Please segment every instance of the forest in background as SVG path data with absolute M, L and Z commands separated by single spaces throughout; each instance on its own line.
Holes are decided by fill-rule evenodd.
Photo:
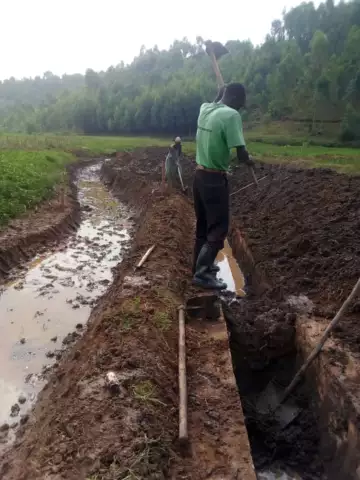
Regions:
M 204 51 L 204 39 L 198 37 L 194 44 L 185 39 L 175 41 L 168 50 L 142 48 L 138 56 L 128 65 L 121 63 L 101 72 L 88 69 L 85 74 L 57 76 L 48 71 L 41 77 L 18 80 L 12 77 L 0 83 L 0 130 L 10 132 L 69 132 L 91 134 L 169 134 L 194 135 L 199 107 L 202 102 L 212 100 L 216 92 L 215 81 L 210 60 Z M 249 41 L 230 40 L 226 45 L 230 53 L 219 60 L 225 81 L 241 81 L 246 87 L 248 96 L 245 119 L 255 122 L 290 120 L 305 123 L 310 135 L 320 135 L 324 124 L 338 122 L 341 141 L 360 141 L 360 0 L 335 4 L 333 0 L 327 0 L 316 9 L 312 2 L 303 3 L 283 14 L 283 18 L 272 22 L 270 32 L 262 45 L 256 47 Z

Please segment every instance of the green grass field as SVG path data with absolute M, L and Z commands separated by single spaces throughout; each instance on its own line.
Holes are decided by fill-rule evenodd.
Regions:
M 0 134 L 0 228 L 4 226 L 10 219 L 23 213 L 44 199 L 52 195 L 56 184 L 64 178 L 63 174 L 66 164 L 74 160 L 79 156 L 106 156 L 118 151 L 131 150 L 138 147 L 153 146 L 168 146 L 171 139 L 159 139 L 151 137 L 97 137 L 69 135 L 30 135 Z M 252 156 L 261 162 L 295 164 L 307 167 L 331 167 L 342 173 L 355 174 L 360 174 L 360 149 L 348 148 L 332 148 L 304 143 L 300 145 L 278 145 L 271 143 L 266 143 L 266 135 L 260 143 L 252 141 L 253 136 L 249 134 L 249 142 L 247 147 Z M 195 151 L 195 142 L 184 142 L 184 152 L 193 155 Z
M 13 151 L 5 150 L 0 152 L 0 227 L 4 225 L 12 218 L 18 216 L 44 199 L 51 196 L 54 191 L 54 185 L 62 180 L 65 165 L 75 158 L 70 154 L 64 152 L 44 151 L 33 152 L 21 151 Z
M 34 151 L 53 150 L 69 152 L 75 152 L 77 156 L 105 155 L 120 151 L 129 150 L 140 147 L 153 146 L 166 146 L 170 144 L 170 140 L 163 139 L 159 139 L 152 137 L 119 137 L 113 136 L 109 137 L 93 136 L 67 135 L 69 136 L 61 135 L 46 134 L 36 135 L 14 134 L 0 134 L 0 150 L 7 149 Z
M 88 156 L 105 155 L 124 150 L 130 150 L 141 146 L 158 145 L 168 145 L 169 141 L 143 137 L 134 138 L 128 137 L 99 137 L 77 136 L 43 135 L 12 135 L 0 134 L 0 229 L 6 225 L 10 219 L 20 215 L 54 193 L 56 184 L 62 180 L 66 165 L 70 162 L 75 160 L 77 156 Z
M 332 148 L 320 146 L 307 145 L 299 146 L 282 146 L 264 143 L 254 142 L 250 141 L 247 145 L 248 152 L 257 160 L 268 163 L 279 163 L 294 164 L 305 167 L 314 167 L 333 168 L 341 173 L 356 174 L 360 174 L 360 149 L 348 148 Z M 184 144 L 185 152 L 192 155 L 195 153 L 195 144 L 191 142 Z

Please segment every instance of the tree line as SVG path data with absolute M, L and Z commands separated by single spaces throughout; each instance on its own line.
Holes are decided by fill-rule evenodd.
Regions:
M 44 132 L 74 132 L 90 134 L 194 134 L 199 107 L 202 102 L 211 100 L 216 94 L 215 80 L 210 61 L 204 50 L 204 40 L 198 36 L 194 44 L 185 39 L 175 41 L 168 50 L 142 47 L 138 56 L 128 65 L 121 63 L 98 73 L 88 68 L 85 74 L 57 76 L 48 71 L 41 77 L 18 80 L 11 78 L 0 83 L 0 128 L 7 131 Z M 256 47 L 249 41 L 231 40 L 226 45 L 230 54 L 221 58 L 220 65 L 225 81 L 239 81 L 245 84 L 248 94 L 246 116 L 256 120 L 273 120 L 291 119 L 307 122 L 310 133 L 315 131 L 319 122 L 341 122 L 341 137 L 346 141 L 360 139 L 360 0 L 335 4 L 333 0 L 327 0 L 316 8 L 312 2 L 303 3 L 283 14 L 282 18 L 272 22 L 270 32 L 262 45 Z

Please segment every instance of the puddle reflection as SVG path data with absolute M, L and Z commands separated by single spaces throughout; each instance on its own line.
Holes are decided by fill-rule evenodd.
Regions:
M 232 250 L 227 240 L 225 241 L 224 249 L 220 251 L 217 257 L 216 261 L 220 271 L 218 274 L 218 278 L 221 278 L 227 285 L 227 290 L 234 292 L 238 296 L 245 296 L 244 285 L 245 287 L 245 282 L 244 277 L 236 260 L 233 255 Z

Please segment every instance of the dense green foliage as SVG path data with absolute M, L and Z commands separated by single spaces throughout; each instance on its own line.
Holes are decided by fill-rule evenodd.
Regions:
M 72 155 L 62 152 L 45 152 L 11 151 L 4 150 L 0 152 L 0 226 L 6 224 L 10 218 L 17 216 L 35 205 L 45 198 L 49 197 L 53 193 L 55 184 L 63 178 L 64 170 L 64 165 L 71 160 Z
M 215 82 L 210 61 L 204 52 L 202 39 L 198 38 L 194 45 L 185 40 L 175 42 L 168 51 L 161 51 L 156 47 L 149 50 L 143 49 L 130 65 L 121 64 L 99 73 L 89 70 L 83 75 L 68 75 L 60 78 L 48 72 L 41 78 L 22 80 L 9 79 L 0 84 L 0 124 L 3 130 L 11 131 L 44 132 L 54 131 L 115 134 L 113 133 L 194 134 L 199 106 L 203 100 L 211 100 L 215 93 Z M 360 0 L 335 5 L 333 0 L 327 0 L 316 9 L 312 2 L 304 3 L 284 14 L 283 18 L 272 23 L 270 32 L 262 46 L 254 47 L 251 42 L 230 41 L 226 44 L 231 54 L 221 58 L 220 64 L 226 81 L 243 81 L 248 91 L 248 109 L 246 114 L 254 120 L 291 119 L 306 122 L 310 134 L 318 135 L 326 122 L 336 122 L 341 125 L 342 139 L 348 141 L 360 139 Z

